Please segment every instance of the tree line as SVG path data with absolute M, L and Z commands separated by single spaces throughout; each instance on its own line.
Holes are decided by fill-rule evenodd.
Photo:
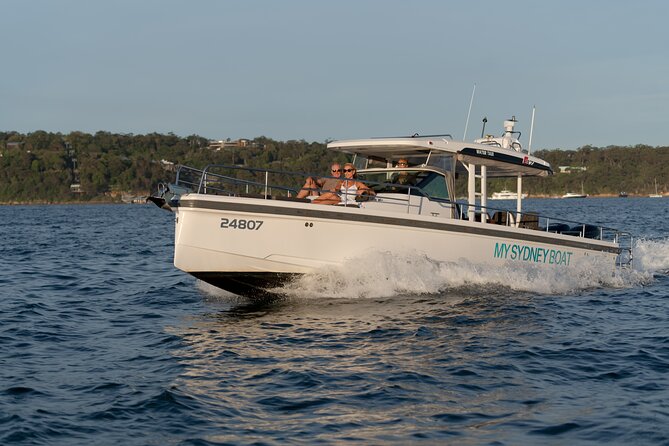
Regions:
M 119 201 L 123 195 L 147 195 L 156 190 L 158 183 L 173 180 L 172 165 L 183 164 L 201 168 L 208 164 L 232 164 L 297 172 L 326 173 L 332 161 L 345 162 L 345 155 L 327 151 L 325 142 L 308 142 L 304 140 L 277 141 L 263 136 L 248 141 L 245 147 L 229 147 L 216 151 L 209 148 L 209 140 L 197 135 L 181 137 L 171 133 L 165 134 L 153 133 L 141 135 L 112 133 L 101 131 L 95 133 L 73 132 L 66 134 L 39 131 L 29 133 L 0 132 L 0 203 Z M 632 147 L 611 146 L 603 148 L 585 146 L 576 150 L 539 150 L 534 154 L 550 162 L 556 172 L 553 177 L 527 179 L 523 188 L 531 195 L 542 196 L 561 195 L 567 191 L 582 191 L 591 195 L 614 194 L 625 191 L 632 195 L 654 192 L 654 181 L 658 180 L 658 190 L 666 192 L 669 178 L 669 147 L 654 147 L 639 145 Z M 515 180 L 490 180 L 489 190 L 515 189 Z M 558 174 L 558 166 L 585 167 L 568 174 Z
M 537 151 L 535 155 L 550 162 L 556 174 L 547 179 L 531 178 L 522 184 L 530 195 L 549 196 L 561 195 L 567 192 L 582 192 L 592 195 L 618 195 L 621 191 L 633 195 L 645 195 L 655 192 L 655 181 L 657 181 L 658 191 L 666 193 L 669 189 L 669 147 L 653 147 L 645 145 L 627 146 L 611 146 L 600 148 L 588 145 L 575 150 L 547 150 Z M 569 166 L 577 169 L 569 173 L 559 173 L 559 166 Z
M 65 202 L 78 201 L 119 201 L 123 195 L 147 195 L 155 191 L 159 183 L 171 181 L 174 177 L 173 165 L 184 164 L 201 168 L 208 164 L 233 164 L 262 168 L 269 167 L 288 171 L 326 172 L 333 157 L 326 150 L 326 143 L 299 141 L 276 141 L 262 136 L 249 141 L 246 147 L 228 147 L 219 151 L 209 149 L 209 140 L 196 135 L 180 137 L 171 133 L 165 134 L 152 133 L 143 135 L 117 134 L 102 131 L 92 134 L 77 132 L 66 134 L 37 131 L 26 134 L 15 132 L 0 132 L 0 202 L 9 203 Z

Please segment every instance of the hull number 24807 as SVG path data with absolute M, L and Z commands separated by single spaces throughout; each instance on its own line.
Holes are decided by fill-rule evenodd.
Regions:
M 265 221 L 259 220 L 233 219 L 221 218 L 221 222 L 220 227 L 226 229 L 254 230 L 259 230 Z

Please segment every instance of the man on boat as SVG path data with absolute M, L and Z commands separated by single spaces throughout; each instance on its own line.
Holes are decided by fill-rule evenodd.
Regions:
M 312 177 L 308 177 L 302 188 L 295 197 L 300 198 L 305 198 L 308 196 L 319 196 L 321 191 L 328 191 L 335 190 L 337 186 L 342 172 L 340 163 L 333 163 L 331 167 L 331 177 L 315 179 Z
M 402 171 L 392 175 L 391 180 L 392 183 L 408 186 L 415 185 L 416 181 L 416 176 L 406 171 Z M 409 167 L 408 160 L 405 158 L 400 158 L 396 166 L 394 167 L 401 168 L 405 168 Z

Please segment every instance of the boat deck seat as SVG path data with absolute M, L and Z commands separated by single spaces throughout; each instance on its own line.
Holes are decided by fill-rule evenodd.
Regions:
M 563 233 L 566 231 L 570 231 L 570 226 L 566 224 L 562 223 L 550 223 L 546 229 L 546 227 L 540 228 L 543 231 L 555 233 Z
M 509 218 L 509 212 L 505 211 L 495 211 L 490 219 L 491 223 L 505 226 L 509 226 L 511 222 Z
M 539 230 L 539 218 L 538 214 L 530 212 L 520 214 L 520 220 L 519 227 L 529 229 Z
M 487 213 L 479 211 L 478 211 L 474 213 L 474 221 L 479 222 L 481 222 L 481 218 L 485 218 L 484 222 L 488 222 L 490 221 L 490 217 Z M 455 217 L 458 218 L 462 220 L 469 220 L 469 216 L 466 212 L 461 214 Z
M 593 225 L 585 225 L 578 225 L 574 226 L 568 230 L 562 232 L 562 234 L 578 236 L 581 236 L 586 238 L 597 239 L 600 237 L 600 228 Z

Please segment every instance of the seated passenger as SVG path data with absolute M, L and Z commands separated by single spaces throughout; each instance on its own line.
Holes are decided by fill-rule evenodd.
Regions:
M 308 177 L 304 185 L 295 197 L 300 198 L 305 198 L 308 196 L 319 196 L 321 191 L 329 191 L 336 190 L 339 181 L 338 179 L 341 175 L 341 167 L 339 163 L 334 163 L 331 167 L 331 176 L 337 178 L 323 178 L 315 179 L 312 177 Z
M 416 184 L 416 176 L 406 171 L 402 171 L 392 175 L 391 182 L 394 183 L 407 186 L 411 186 Z M 396 166 L 394 167 L 401 168 L 408 168 L 408 160 L 405 158 L 400 158 Z
M 339 183 L 334 191 L 325 193 L 319 197 L 312 201 L 318 204 L 331 204 L 338 205 L 357 204 L 356 197 L 363 194 L 375 195 L 375 192 L 365 184 L 356 180 L 356 168 L 350 163 L 346 163 L 344 167 L 344 180 L 340 180 Z

